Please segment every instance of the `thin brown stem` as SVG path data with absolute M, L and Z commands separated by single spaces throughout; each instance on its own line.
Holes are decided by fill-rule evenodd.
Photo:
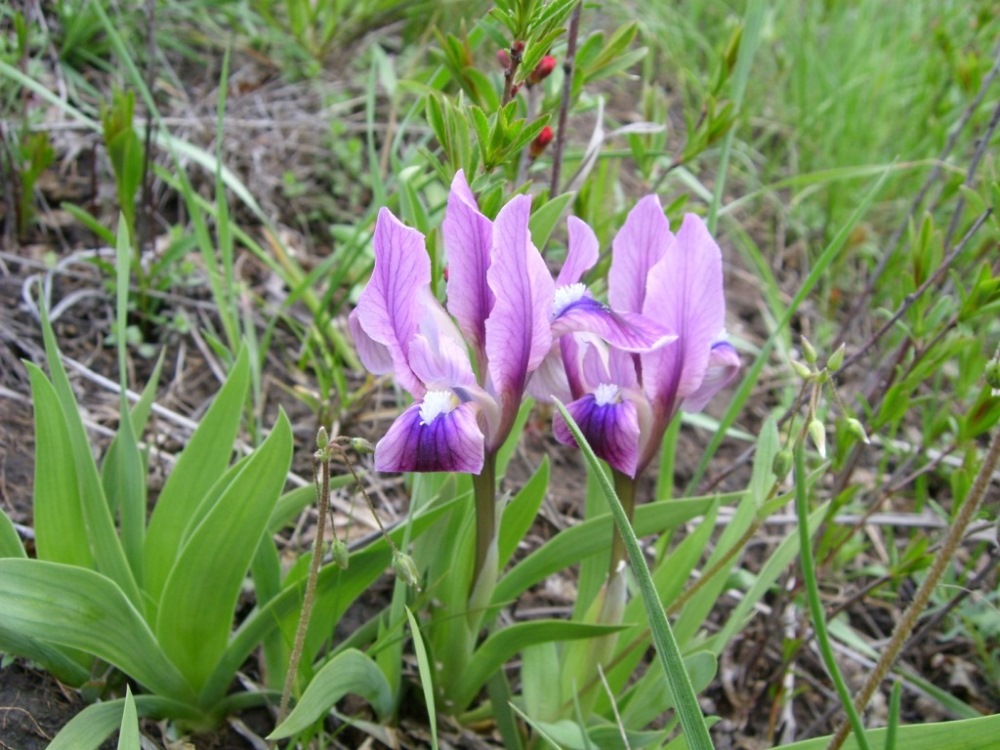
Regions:
M 553 161 L 550 197 L 555 197 L 559 191 L 563 155 L 566 139 L 566 130 L 572 90 L 575 66 L 575 60 L 579 30 L 582 2 L 578 2 L 575 7 L 570 18 L 567 41 L 567 48 L 566 57 L 563 63 L 564 80 L 553 152 Z
M 321 455 L 313 462 L 319 464 L 314 469 L 314 476 L 318 476 L 317 485 L 319 504 L 317 525 L 313 556 L 311 562 L 301 611 L 292 652 L 291 653 L 278 714 L 277 724 L 281 724 L 287 714 L 290 698 L 304 646 L 305 638 L 316 597 L 316 588 L 320 566 L 323 556 L 323 545 L 325 533 L 325 524 L 330 493 L 329 475 L 330 471 L 330 457 L 327 449 L 323 447 Z
M 876 690 L 888 673 L 926 607 L 934 590 L 954 556 L 971 522 L 975 517 L 985 496 L 1000 457 L 1000 431 L 995 431 L 972 488 L 962 505 L 946 537 L 941 550 L 933 559 L 931 567 L 899 621 L 877 663 L 853 702 L 858 713 L 864 710 Z M 843 721 L 828 746 L 828 750 L 839 750 L 850 731 L 850 723 Z

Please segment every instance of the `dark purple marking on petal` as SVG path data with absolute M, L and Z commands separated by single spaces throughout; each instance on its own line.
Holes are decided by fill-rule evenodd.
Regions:
M 636 406 L 630 400 L 624 399 L 602 404 L 594 394 L 589 394 L 567 405 L 567 409 L 580 428 L 588 443 L 597 455 L 619 471 L 632 477 L 636 476 L 638 462 L 640 430 Z M 556 438 L 565 444 L 575 446 L 576 442 L 561 415 L 556 414 L 553 427 Z
M 422 423 L 421 404 L 415 402 L 395 420 L 386 434 L 376 445 L 374 461 L 376 471 L 395 472 L 460 472 L 478 474 L 482 469 L 484 461 L 484 436 L 477 423 L 475 406 L 471 403 L 460 404 L 449 412 L 439 414 L 428 423 Z

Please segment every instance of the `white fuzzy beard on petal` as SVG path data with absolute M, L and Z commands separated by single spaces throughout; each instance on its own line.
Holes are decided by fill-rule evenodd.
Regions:
M 554 317 L 558 317 L 565 309 L 585 296 L 587 289 L 586 285 L 580 282 L 558 287 L 555 291 L 554 300 Z
M 426 393 L 420 407 L 419 412 L 421 420 L 420 425 L 427 425 L 431 423 L 440 415 L 449 413 L 455 409 L 458 405 L 459 401 L 451 391 L 447 391 L 433 390 Z
M 620 403 L 620 390 L 617 385 L 608 383 L 603 383 L 598 385 L 594 392 L 594 397 L 596 405 L 603 406 Z

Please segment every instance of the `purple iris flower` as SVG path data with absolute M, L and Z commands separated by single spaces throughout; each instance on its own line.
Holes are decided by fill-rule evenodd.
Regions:
M 573 401 L 566 406 L 597 454 L 618 471 L 635 479 L 657 453 L 664 433 L 677 410 L 700 411 L 714 394 L 737 376 L 740 364 L 736 350 L 726 341 L 724 326 L 725 314 L 721 252 L 700 217 L 688 213 L 676 235 L 672 233 L 657 196 L 643 198 L 630 213 L 614 242 L 608 281 L 610 304 L 617 310 L 640 314 L 663 325 L 678 336 L 673 344 L 645 351 L 628 352 L 584 333 L 562 338 L 559 349 L 565 374 L 565 387 Z M 557 439 L 572 446 L 576 444 L 564 421 L 557 417 L 554 428 Z
M 554 349 L 552 344 L 565 334 L 586 331 L 624 351 L 645 351 L 671 340 L 668 330 L 633 310 L 617 313 L 594 299 L 578 279 L 597 259 L 597 240 L 583 222 L 570 221 L 570 233 L 580 238 L 558 279 L 554 282 L 529 234 L 531 198 L 521 195 L 507 203 L 492 222 L 481 213 L 463 172 L 457 174 L 452 184 L 442 229 L 449 270 L 446 311 L 430 290 L 431 268 L 422 233 L 403 225 L 388 209 L 380 210 L 374 234 L 375 267 L 349 322 L 362 363 L 374 374 L 394 373 L 398 382 L 415 400 L 395 421 L 376 447 L 374 462 L 377 471 L 455 471 L 480 474 L 486 457 L 494 455 L 510 432 L 530 379 Z

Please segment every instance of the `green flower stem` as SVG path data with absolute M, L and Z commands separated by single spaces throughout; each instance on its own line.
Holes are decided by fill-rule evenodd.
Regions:
M 638 582 L 659 661 L 676 703 L 676 709 L 688 748 L 692 750 L 712 750 L 713 744 L 680 650 L 634 531 L 629 522 L 624 509 L 615 492 L 614 486 L 573 418 L 562 403 L 556 399 L 554 403 L 567 424 L 599 481 L 619 532 L 623 538 L 633 572 Z
M 809 513 L 806 486 L 806 475 L 803 444 L 800 440 L 794 448 L 795 466 L 795 500 L 799 529 L 801 565 L 805 589 L 817 641 L 825 666 L 833 681 L 842 704 L 846 711 L 851 725 L 854 729 L 859 747 L 863 750 L 870 750 L 859 714 L 852 703 L 850 692 L 837 664 L 826 626 L 825 615 L 819 593 L 809 529 Z
M 328 449 L 324 448 L 318 462 L 319 466 L 317 485 L 319 500 L 317 527 L 313 555 L 306 584 L 306 588 L 292 652 L 291 653 L 276 724 L 280 725 L 287 716 L 290 697 L 304 646 L 305 638 L 316 597 L 316 587 L 323 554 L 323 547 L 325 532 L 325 522 L 328 510 L 330 493 L 330 455 Z
M 613 470 L 614 487 L 630 527 L 634 517 L 636 483 L 633 478 L 617 470 Z M 625 541 L 621 533 L 615 528 L 612 544 L 611 557 L 609 568 L 609 579 L 617 572 L 621 564 L 625 560 L 627 555 Z
M 495 544 L 497 531 L 496 526 L 496 453 L 487 453 L 481 473 L 472 477 L 476 507 L 476 547 L 475 564 L 471 581 L 472 589 L 476 588 L 490 554 L 491 547 Z
M 933 563 L 910 603 L 900 619 L 878 661 L 861 690 L 857 694 L 852 707 L 856 711 L 863 710 L 888 672 L 927 605 L 934 590 L 947 567 L 952 561 L 970 523 L 976 516 L 988 489 L 1000 458 L 1000 431 L 996 431 L 993 436 L 974 483 L 951 526 L 940 551 L 933 558 Z M 828 750 L 838 750 L 844 742 L 851 727 L 846 723 L 842 723 L 828 746 Z M 861 745 L 861 734 L 857 738 Z M 855 734 L 859 733 L 855 726 Z

